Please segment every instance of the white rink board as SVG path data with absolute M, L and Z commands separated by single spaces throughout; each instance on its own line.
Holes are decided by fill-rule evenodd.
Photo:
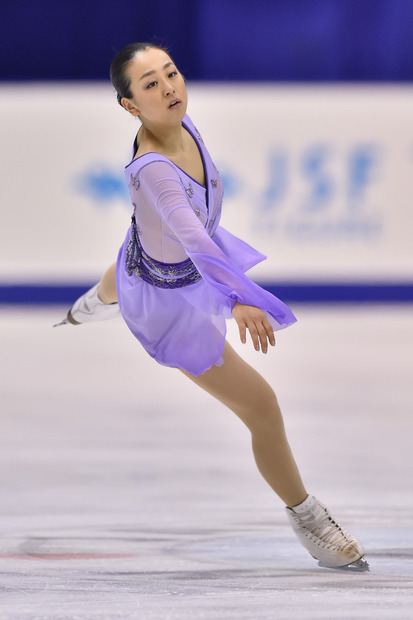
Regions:
M 413 277 L 413 254 L 411 236 L 413 225 L 413 86 L 303 86 L 191 84 L 188 111 L 202 135 L 226 184 L 223 225 L 269 256 L 267 261 L 253 270 L 252 276 L 263 281 L 410 281 Z M 123 174 L 138 123 L 118 107 L 110 84 L 66 84 L 58 85 L 6 85 L 0 86 L 1 170 L 0 282 L 86 282 L 96 278 L 114 260 L 130 220 L 131 207 Z

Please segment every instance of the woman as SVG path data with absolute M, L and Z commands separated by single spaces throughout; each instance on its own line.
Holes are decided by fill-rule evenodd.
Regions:
M 178 368 L 190 379 L 230 408 L 251 431 L 254 456 L 260 472 L 287 507 L 287 515 L 299 539 L 309 552 L 325 566 L 368 568 L 363 560 L 364 550 L 358 540 L 335 523 L 324 506 L 306 492 L 286 438 L 282 417 L 274 392 L 262 377 L 239 357 L 225 340 L 225 320 L 233 316 L 238 324 L 241 341 L 245 343 L 248 331 L 255 349 L 267 354 L 268 344 L 275 346 L 274 330 L 288 326 L 296 320 L 290 309 L 279 300 L 248 279 L 243 273 L 265 257 L 220 227 L 219 222 L 222 197 L 222 182 L 199 133 L 186 114 L 187 94 L 185 82 L 166 50 L 150 43 L 130 44 L 115 56 L 111 66 L 111 77 L 120 105 L 134 117 L 139 117 L 142 124 L 134 142 L 133 159 L 125 169 L 134 209 L 133 220 L 116 262 L 104 275 L 100 283 L 76 301 L 63 322 L 75 324 L 114 317 L 120 311 L 131 331 L 145 348 L 159 363 Z

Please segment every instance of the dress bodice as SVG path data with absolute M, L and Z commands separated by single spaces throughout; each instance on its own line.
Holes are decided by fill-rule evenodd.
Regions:
M 166 263 L 180 262 L 188 258 L 185 249 L 168 222 L 169 216 L 175 209 L 182 208 L 182 225 L 187 226 L 191 224 L 190 220 L 195 217 L 207 234 L 212 237 L 219 223 L 221 213 L 223 194 L 223 182 L 198 132 L 188 116 L 184 117 L 183 126 L 191 135 L 196 142 L 202 158 L 206 182 L 204 187 L 170 160 L 162 155 L 150 152 L 134 159 L 125 167 L 126 180 L 129 186 L 140 241 L 146 253 L 154 259 Z

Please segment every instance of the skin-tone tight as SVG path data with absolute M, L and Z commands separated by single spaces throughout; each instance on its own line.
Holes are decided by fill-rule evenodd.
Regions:
M 116 263 L 113 263 L 107 270 L 104 274 L 99 284 L 98 289 L 98 296 L 103 303 L 108 304 L 117 302 L 116 279 Z
M 251 432 L 253 452 L 258 469 L 270 486 L 287 506 L 294 506 L 302 502 L 308 495 L 305 489 L 286 437 L 282 416 L 275 393 L 267 382 L 233 350 L 226 341 L 223 356 L 224 363 L 220 366 L 214 366 L 198 377 L 182 370 L 187 377 L 230 409 L 241 419 Z M 112 303 L 117 301 L 115 278 L 115 265 L 112 265 L 103 276 L 98 289 L 98 294 L 103 303 Z

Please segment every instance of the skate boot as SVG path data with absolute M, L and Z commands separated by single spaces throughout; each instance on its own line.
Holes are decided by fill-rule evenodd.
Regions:
M 68 312 L 67 316 L 63 321 L 53 326 L 56 327 L 62 325 L 69 324 L 78 325 L 84 323 L 109 320 L 120 316 L 120 312 L 118 303 L 106 304 L 101 301 L 97 294 L 98 284 L 97 284 L 84 294 L 78 298 L 72 307 Z
M 361 543 L 352 535 L 337 524 L 330 515 L 327 509 L 314 497 L 308 496 L 304 502 L 293 509 L 288 507 L 286 509 L 289 520 L 299 540 L 315 559 L 319 560 L 319 565 L 330 568 L 344 568 L 348 570 L 369 571 L 368 563 L 362 559 L 365 551 Z

